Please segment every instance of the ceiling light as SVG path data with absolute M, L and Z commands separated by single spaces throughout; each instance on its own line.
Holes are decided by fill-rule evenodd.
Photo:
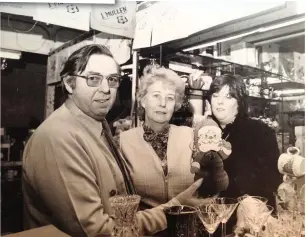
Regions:
M 258 46 L 266 44 L 270 44 L 276 42 L 284 41 L 284 40 L 296 38 L 300 36 L 304 36 L 305 34 L 305 32 L 299 32 L 301 33 L 297 33 L 284 36 L 275 38 L 268 40 L 261 41 L 259 42 L 253 43 L 253 45 Z
M 219 43 L 232 40 L 239 38 L 241 38 L 252 34 L 259 33 L 260 33 L 273 30 L 288 26 L 299 23 L 304 22 L 305 22 L 305 17 L 303 16 L 302 18 L 296 19 L 289 21 L 281 23 L 266 27 L 261 27 L 255 30 L 251 31 L 241 34 L 236 35 L 229 37 L 228 37 L 203 44 L 183 49 L 183 51 L 189 51 L 193 50 L 207 47 L 217 45 L 215 44 Z

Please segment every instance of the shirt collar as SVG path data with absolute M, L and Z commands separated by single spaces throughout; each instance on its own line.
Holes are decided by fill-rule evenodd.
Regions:
M 80 123 L 88 129 L 94 134 L 98 137 L 100 137 L 103 129 L 101 121 L 99 121 L 89 116 L 79 109 L 73 101 L 73 100 L 68 98 L 64 104 L 64 105 L 77 119 Z

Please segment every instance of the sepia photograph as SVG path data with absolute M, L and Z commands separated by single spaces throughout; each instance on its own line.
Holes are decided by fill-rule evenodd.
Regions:
M 305 18 L 306 4 L 302 1 L 268 1 L 241 0 L 233 1 L 167 0 L 153 1 L 111 0 L 87 2 L 69 0 L 60 2 L 0 2 L 1 28 L 0 32 L 1 90 L 1 236 L 10 237 L 265 237 L 305 237 Z

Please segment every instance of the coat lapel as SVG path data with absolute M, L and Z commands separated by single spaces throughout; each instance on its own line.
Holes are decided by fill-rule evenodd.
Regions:
M 167 154 L 168 172 L 172 171 L 171 170 L 172 166 L 175 162 L 175 160 L 178 156 L 178 155 L 181 151 L 180 147 L 177 144 L 179 134 L 178 134 L 176 129 L 175 127 L 171 125 L 170 127 L 169 134 L 167 149 Z

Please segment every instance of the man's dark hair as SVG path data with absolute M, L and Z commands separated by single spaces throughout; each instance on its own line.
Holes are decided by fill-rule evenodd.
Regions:
M 60 74 L 60 76 L 62 80 L 62 85 L 64 89 L 63 80 L 63 78 L 70 75 L 76 75 L 82 73 L 85 69 L 89 60 L 90 56 L 98 54 L 99 55 L 103 55 L 108 56 L 114 59 L 115 60 L 112 54 L 109 49 L 105 46 L 97 44 L 93 44 L 89 45 L 86 45 L 72 53 L 69 57 L 65 63 L 63 68 Z M 75 77 L 71 77 L 71 78 L 68 82 L 73 89 L 75 86 Z M 119 64 L 115 61 L 118 67 L 118 71 L 120 74 L 120 68 Z M 67 92 L 65 88 L 65 90 L 67 94 Z M 103 67 L 103 65 L 100 66 Z

